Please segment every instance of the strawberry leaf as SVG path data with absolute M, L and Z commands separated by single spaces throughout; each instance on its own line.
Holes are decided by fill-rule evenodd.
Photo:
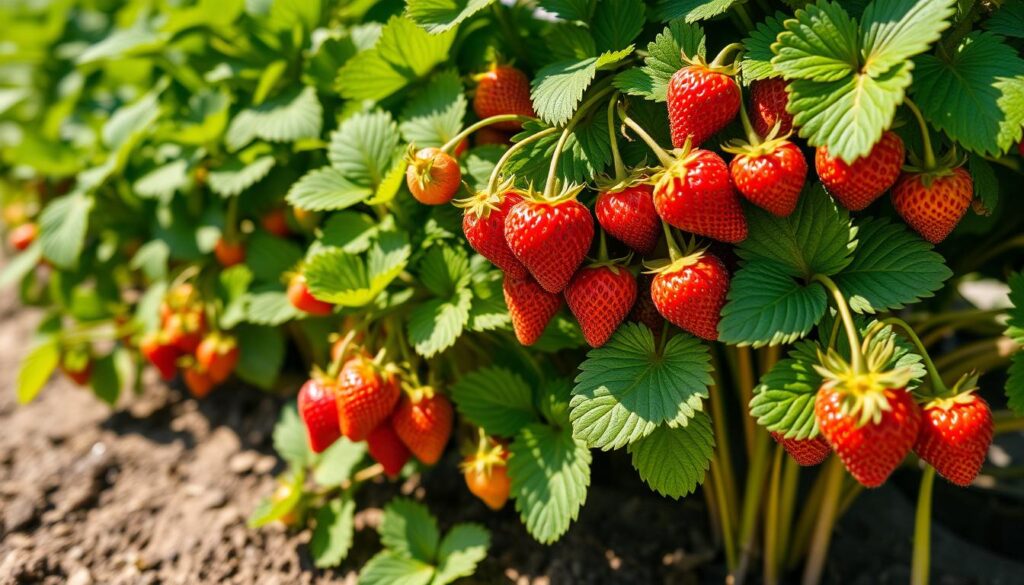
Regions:
M 570 60 L 553 63 L 540 69 L 532 82 L 531 98 L 539 118 L 552 125 L 560 126 L 569 121 L 595 77 L 599 69 L 614 65 L 632 53 L 633 49 L 632 45 L 624 49 L 616 51 L 607 51 L 599 55 L 581 60 Z
M 1005 389 L 1008 400 L 1008 405 L 1011 410 L 1018 415 L 1024 415 L 1024 352 L 1018 351 L 1012 356 Z
M 396 553 L 387 550 L 379 553 L 370 559 L 362 569 L 358 581 L 358 585 L 426 585 L 430 584 L 435 574 L 435 568 L 418 560 L 404 557 Z
M 859 222 L 858 243 L 851 263 L 833 278 L 848 300 L 852 310 L 862 313 L 870 313 L 901 308 L 906 305 L 932 296 L 952 274 L 945 264 L 942 256 L 932 250 L 932 246 L 903 227 L 883 219 L 868 218 Z
M 262 389 L 269 389 L 274 386 L 283 363 L 285 355 L 285 341 L 281 330 L 271 327 L 243 324 L 238 327 L 235 331 L 239 347 L 239 359 L 235 372 L 239 378 Z
M 308 86 L 301 89 L 290 90 L 255 107 L 242 110 L 232 118 L 225 137 L 229 149 L 235 151 L 244 147 L 257 138 L 272 142 L 292 142 L 305 138 L 318 138 L 321 132 L 323 117 L 323 109 L 313 87 Z
M 94 205 L 94 198 L 77 191 L 53 200 L 44 208 L 39 218 L 39 239 L 43 256 L 52 263 L 63 268 L 70 268 L 77 265 L 85 243 L 85 238 L 89 223 L 89 215 Z
M 369 304 L 404 270 L 412 250 L 403 234 L 393 231 L 381 233 L 369 250 L 364 261 L 361 257 L 350 254 L 339 248 L 323 248 L 314 252 L 307 260 L 305 272 L 310 292 L 319 299 L 343 306 L 357 307 Z
M 454 28 L 471 16 L 492 4 L 495 0 L 407 0 L 407 12 L 410 19 L 428 32 L 434 34 L 446 32 Z
M 598 4 L 591 23 L 591 28 L 598 52 L 626 50 L 640 33 L 645 21 L 645 7 L 642 0 L 617 0 L 613 2 L 604 1 Z
M 424 563 L 433 563 L 438 550 L 440 535 L 436 520 L 424 505 L 405 498 L 398 498 L 390 502 L 385 509 L 379 528 L 381 543 L 392 552 L 406 558 L 415 559 Z
M 342 436 L 319 455 L 314 472 L 314 480 L 319 486 L 330 487 L 339 486 L 351 479 L 352 473 L 365 457 L 367 452 L 367 445 L 365 441 L 353 442 Z
M 278 500 L 266 499 L 254 510 L 248 520 L 248 527 L 253 528 L 259 528 L 284 517 L 296 509 L 302 498 L 303 493 L 302 489 L 304 478 L 304 472 L 300 467 L 289 472 L 286 485 L 289 489 L 287 497 Z
M 433 75 L 429 84 L 409 101 L 402 112 L 400 130 L 406 141 L 420 148 L 432 146 L 439 147 L 446 143 L 461 131 L 467 107 L 464 89 L 457 70 L 451 69 Z
M 873 0 L 866 8 L 861 18 L 862 37 L 861 41 L 865 73 L 872 76 L 880 75 L 916 55 L 926 51 L 949 25 L 948 19 L 956 12 L 957 0 L 918 0 L 910 2 L 906 0 Z
M 557 15 L 563 20 L 572 21 L 589 21 L 594 11 L 596 0 L 539 0 L 538 4 L 545 10 Z
M 771 65 L 787 79 L 801 79 L 822 82 L 833 82 L 848 79 L 857 71 L 860 60 L 857 23 L 838 3 L 823 0 L 797 11 L 794 17 L 784 22 L 784 31 L 780 33 L 772 49 L 776 53 Z
M 777 12 L 757 26 L 743 42 L 746 49 L 741 60 L 742 78 L 745 83 L 761 79 L 776 77 L 780 75 L 773 66 L 771 61 L 774 56 L 771 47 L 780 33 L 784 30 L 784 22 L 787 17 L 783 12 Z
M 993 33 L 1008 37 L 1020 38 L 1024 38 L 1024 1 L 1018 0 L 1009 0 L 1000 6 L 998 10 L 982 24 L 986 29 Z
M 268 287 L 261 287 L 246 294 L 245 320 L 256 325 L 276 326 L 292 320 L 302 318 L 303 314 L 290 303 L 283 288 L 279 285 L 272 285 Z
M 89 383 L 93 390 L 94 394 L 104 402 L 111 406 L 115 405 L 120 394 L 123 382 L 115 356 L 119 355 L 123 358 L 128 358 L 130 363 L 131 358 L 120 349 L 105 356 L 93 360 Z
M 306 466 L 314 461 L 315 456 L 309 447 L 305 426 L 299 416 L 295 405 L 290 403 L 282 409 L 272 434 L 274 449 L 279 456 L 296 469 L 305 469 Z
M 628 449 L 632 457 L 632 464 L 644 481 L 659 494 L 676 499 L 694 492 L 697 486 L 703 483 L 705 475 L 709 467 L 715 443 L 710 417 L 702 412 L 687 421 L 687 425 L 674 427 L 662 424 L 649 435 L 630 445 Z
M 460 414 L 474 424 L 481 427 L 490 435 L 505 437 L 511 437 L 527 424 L 538 422 L 537 413 L 533 403 L 533 394 L 531 389 L 521 377 L 503 368 L 491 367 L 477 370 L 463 376 L 451 387 L 451 395 Z
M 293 242 L 272 236 L 265 232 L 254 232 L 246 242 L 247 250 L 247 266 L 251 269 L 254 279 L 263 282 L 279 283 L 283 274 L 294 267 L 302 259 L 302 249 Z
M 477 524 L 463 523 L 453 526 L 441 541 L 438 552 L 437 570 L 432 585 L 445 585 L 463 577 L 467 577 L 473 574 L 479 562 L 485 558 L 490 544 L 490 533 L 483 527 Z
M 16 379 L 16 395 L 19 403 L 24 404 L 32 401 L 42 389 L 58 365 L 60 358 L 60 347 L 56 336 L 47 336 L 37 341 L 23 359 Z
M 1024 344 L 1024 273 L 1019 272 L 1011 274 L 1008 278 L 1007 282 L 1010 288 L 1009 295 L 1009 300 L 1013 307 L 1008 312 L 1007 326 L 1005 334 L 1019 343 Z
M 656 9 L 657 18 L 665 22 L 677 19 L 684 19 L 688 24 L 712 18 L 725 13 L 740 0 L 660 0 Z
M 567 140 L 559 163 L 558 172 L 559 178 L 566 182 L 586 182 L 604 171 L 611 162 L 611 152 L 605 115 L 594 117 L 576 126 Z M 531 182 L 535 185 L 543 185 L 549 169 L 550 160 L 559 139 L 558 132 L 538 140 L 516 151 L 502 169 L 505 175 L 512 175 L 516 177 L 523 188 Z M 541 122 L 527 122 L 524 126 L 524 132 L 519 134 L 515 138 L 522 140 L 549 127 Z
M 708 386 L 711 382 L 709 356 L 706 347 L 689 334 L 679 334 L 671 338 L 661 352 L 656 347 L 653 334 L 646 326 L 628 322 L 618 329 L 606 345 L 588 352 L 587 359 L 581 364 L 570 404 L 573 435 L 591 447 L 606 450 L 620 448 L 647 436 L 662 423 L 695 416 L 702 408 L 702 400 L 708 397 Z
M 818 343 L 804 340 L 796 343 L 786 358 L 779 361 L 761 378 L 759 383 L 754 389 L 754 396 L 749 405 L 750 415 L 769 431 L 781 433 L 787 438 L 806 439 L 816 436 L 818 432 L 814 411 L 814 405 L 817 393 L 822 383 L 822 377 L 812 368 L 817 362 Z
M 624 93 L 643 97 L 649 100 L 661 102 L 666 101 L 667 86 L 673 74 L 687 64 L 683 60 L 684 55 L 691 57 L 705 55 L 705 39 L 703 29 L 697 25 L 688 24 L 681 20 L 674 20 L 647 46 L 648 55 L 644 58 L 645 65 L 641 68 L 629 69 L 617 75 L 614 82 L 615 86 Z
M 452 346 L 462 334 L 469 320 L 469 313 L 472 302 L 472 292 L 467 289 L 460 289 L 449 299 L 434 299 L 426 301 L 414 308 L 409 316 L 408 327 L 409 339 L 417 353 L 428 358 L 438 354 Z
M 375 191 L 392 167 L 397 154 L 400 137 L 399 131 L 390 114 L 383 111 L 378 110 L 368 113 L 355 115 L 343 122 L 331 136 L 328 155 L 332 167 L 339 172 L 338 179 Z
M 317 511 L 315 518 L 316 524 L 309 545 L 310 551 L 316 567 L 321 568 L 333 567 L 339 565 L 347 556 L 353 542 L 355 502 L 350 497 L 339 497 L 331 500 Z
M 287 194 L 286 201 L 293 206 L 304 210 L 313 211 L 333 210 L 344 209 L 361 202 L 373 193 L 370 187 L 354 184 L 340 171 L 331 167 L 323 167 L 310 171 L 292 185 Z
M 231 158 L 223 165 L 209 172 L 209 185 L 211 190 L 225 198 L 239 195 L 244 191 L 266 177 L 274 166 L 276 162 L 272 155 L 263 155 L 250 162 L 246 162 L 239 158 Z
M 730 344 L 757 347 L 790 343 L 805 336 L 824 314 L 827 300 L 824 288 L 816 283 L 804 284 L 793 277 L 791 268 L 770 259 L 756 258 L 745 263 L 732 279 L 727 299 L 718 328 L 720 341 Z
M 549 544 L 558 540 L 578 516 L 580 509 L 585 502 L 590 480 L 591 454 L 584 443 L 573 438 L 571 429 L 531 423 L 520 430 L 509 448 L 508 474 L 511 480 L 511 493 L 515 500 L 515 507 L 528 532 L 540 543 Z

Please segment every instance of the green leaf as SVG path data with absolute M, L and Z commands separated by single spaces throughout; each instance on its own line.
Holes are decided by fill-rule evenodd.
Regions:
M 281 458 L 297 469 L 304 469 L 315 457 L 309 447 L 306 429 L 298 414 L 296 407 L 293 403 L 289 403 L 282 410 L 273 431 L 273 441 L 274 449 Z
M 114 406 L 120 394 L 122 383 L 122 379 L 115 360 L 116 353 L 112 353 L 93 360 L 89 382 L 96 396 L 110 406 Z
M 519 376 L 503 368 L 490 367 L 476 370 L 463 376 L 450 388 L 452 397 L 460 415 L 474 424 L 481 427 L 490 435 L 510 437 L 525 425 L 537 422 L 537 415 L 533 403 L 533 394 L 529 385 Z
M 295 243 L 284 239 L 275 237 L 265 232 L 257 231 L 250 236 L 247 242 L 247 263 L 257 281 L 279 283 L 283 274 L 292 269 L 302 259 L 302 249 Z
M 758 423 L 769 431 L 782 433 L 786 438 L 803 439 L 813 438 L 819 433 L 814 411 L 815 400 L 823 378 L 812 368 L 817 361 L 818 344 L 811 341 L 799 341 L 789 353 L 787 358 L 779 361 L 763 376 L 754 390 L 754 396 L 749 405 L 751 415 Z
M 355 468 L 365 458 L 367 451 L 367 445 L 365 441 L 353 442 L 342 436 L 319 455 L 314 472 L 314 479 L 318 485 L 328 487 L 338 486 L 350 479 Z
M 559 163 L 558 174 L 560 179 L 566 182 L 586 182 L 604 171 L 612 161 L 606 116 L 594 116 L 589 120 L 577 125 L 565 143 L 565 148 Z M 537 185 L 542 185 L 548 173 L 550 160 L 559 141 L 559 132 L 538 140 L 516 151 L 511 157 L 502 170 L 505 175 L 515 176 L 523 187 L 531 181 Z M 522 140 L 548 127 L 544 123 L 531 121 L 524 124 L 524 133 L 516 136 Z
M 312 31 L 320 21 L 321 11 L 321 0 L 274 0 L 267 20 L 268 24 L 279 30 L 290 30 L 297 26 L 301 27 L 306 31 Z
M 247 293 L 246 320 L 251 323 L 259 325 L 276 326 L 301 317 L 301 313 L 290 303 L 284 290 L 278 287 L 255 291 Z
M 269 154 L 257 158 L 251 162 L 247 163 L 238 158 L 233 158 L 218 168 L 209 172 L 209 184 L 212 191 L 224 197 L 237 196 L 250 187 L 264 179 L 275 165 L 275 158 Z
M 48 203 L 39 217 L 39 239 L 44 257 L 58 267 L 69 268 L 76 266 L 83 249 L 89 222 L 89 216 L 94 204 L 93 198 L 81 192 L 77 191 L 57 198 Z
M 315 566 L 319 568 L 335 567 L 341 563 L 347 556 L 353 541 L 355 502 L 350 498 L 344 497 L 333 499 L 318 510 L 315 517 L 316 523 L 309 545 Z
M 747 83 L 757 80 L 776 77 L 781 74 L 776 71 L 771 62 L 774 56 L 771 46 L 784 29 L 784 22 L 787 17 L 783 12 L 777 12 L 758 25 L 743 42 L 746 49 L 741 59 L 742 79 Z
M 244 324 L 238 327 L 235 332 L 238 341 L 240 357 L 235 372 L 242 380 L 264 389 L 270 389 L 275 383 L 284 360 L 285 352 L 285 342 L 282 332 L 275 328 Z
M 540 6 L 546 10 L 557 15 L 564 20 L 573 21 L 589 21 L 594 11 L 595 4 L 595 0 L 539 0 Z
M 619 448 L 647 436 L 662 423 L 694 417 L 702 408 L 702 400 L 708 396 L 708 386 L 712 381 L 710 374 L 710 357 L 705 346 L 689 334 L 678 334 L 670 339 L 661 352 L 657 349 L 653 335 L 647 327 L 633 323 L 625 323 L 604 346 L 590 351 L 580 368 L 570 405 L 573 434 L 589 446 L 606 450 Z
M 574 439 L 569 428 L 557 428 L 541 424 L 532 424 L 521 429 L 509 448 L 508 472 L 511 480 L 511 492 L 515 499 L 515 506 L 529 533 L 541 544 L 550 544 L 559 539 L 578 516 L 580 509 L 585 502 L 590 479 L 591 454 L 583 442 Z
M 159 198 L 166 199 L 189 184 L 190 178 L 188 172 L 190 163 L 185 159 L 178 159 L 152 170 L 133 183 L 133 191 L 142 198 Z
M 338 73 L 335 84 L 342 97 L 351 100 L 379 101 L 399 91 L 414 80 L 407 70 L 398 68 L 387 62 L 376 49 L 358 53 L 348 60 Z
M 718 328 L 720 341 L 730 344 L 757 347 L 790 343 L 806 335 L 825 313 L 827 299 L 824 287 L 816 283 L 803 284 L 794 278 L 788 267 L 775 261 L 758 258 L 747 262 L 732 278 L 726 304 L 723 308 Z
M 469 283 L 471 274 L 469 260 L 463 248 L 454 248 L 443 244 L 432 246 L 417 266 L 417 270 L 422 284 L 435 295 L 441 297 L 447 297 L 466 287 Z
M 957 0 L 874 0 L 868 4 L 861 18 L 862 37 L 861 42 L 864 59 L 864 72 L 872 76 L 880 75 L 916 55 L 926 51 L 949 25 L 948 19 L 955 13 Z
M 409 317 L 408 328 L 409 338 L 416 352 L 425 358 L 433 357 L 453 345 L 462 333 L 469 320 L 469 313 L 472 302 L 472 291 L 465 289 L 457 291 L 451 299 L 431 299 L 414 308 Z
M 382 551 L 369 560 L 363 568 L 359 576 L 358 585 L 428 585 L 434 577 L 434 567 L 417 560 L 406 558 L 389 551 Z
M 440 535 L 436 520 L 424 505 L 405 498 L 398 498 L 391 501 L 385 509 L 379 529 L 382 544 L 391 551 L 403 557 L 414 559 L 430 564 L 435 560 L 439 545 Z
M 6 264 L 0 272 L 0 288 L 4 288 L 21 280 L 36 269 L 42 256 L 42 248 L 38 242 L 34 242 L 30 247 L 6 261 Z
M 255 107 L 242 110 L 232 118 L 225 137 L 225 141 L 231 150 L 238 150 L 247 145 L 256 137 L 271 142 L 292 142 L 302 139 L 319 137 L 322 127 L 323 109 L 313 87 L 306 86 L 290 90 Z
M 1012 356 L 1005 389 L 1008 400 L 1008 405 L 1011 410 L 1019 416 L 1024 415 L 1024 352 L 1018 351 Z
M 320 243 L 325 246 L 338 247 L 351 254 L 357 254 L 367 251 L 378 232 L 378 226 L 374 219 L 363 213 L 352 211 L 331 214 L 321 226 Z
M 796 12 L 795 17 L 784 22 L 785 30 L 780 34 L 772 48 L 776 55 L 772 61 L 773 68 L 788 79 L 801 79 L 822 82 L 833 82 L 847 80 L 857 71 L 860 60 L 857 22 L 836 2 L 820 1 Z M 791 107 L 790 111 L 800 111 Z
M 971 153 L 968 157 L 968 167 L 974 186 L 974 197 L 981 205 L 983 215 L 989 215 L 997 208 L 999 200 L 999 181 L 991 165 L 983 157 Z
M 442 146 L 460 132 L 467 108 L 467 103 L 462 83 L 456 70 L 452 69 L 434 75 L 426 87 L 408 102 L 402 113 L 401 133 L 405 140 L 418 148 Z
M 166 43 L 167 38 L 152 29 L 146 19 L 140 19 L 139 24 L 130 28 L 115 30 L 110 34 L 78 55 L 74 62 L 79 65 L 83 65 L 104 60 L 120 58 L 157 51 Z
M 1004 43 L 1000 37 L 984 32 L 975 32 L 968 36 L 947 59 L 928 54 L 919 56 L 916 60 L 915 82 L 911 89 L 914 99 L 927 121 L 944 132 L 964 148 L 979 154 L 994 156 L 1005 152 L 1021 139 L 1024 122 L 1024 61 L 1015 49 Z
M 347 253 L 338 248 L 326 248 L 313 253 L 308 260 L 305 272 L 310 291 L 319 299 L 343 306 L 357 307 L 369 304 L 405 269 L 411 250 L 404 236 L 395 232 L 385 232 L 370 248 L 365 263 L 362 258 Z
M 1020 272 L 1010 274 L 1006 281 L 1010 288 L 1009 295 L 1009 300 L 1012 306 L 1008 313 L 1007 325 L 1005 334 L 1019 343 L 1024 344 L 1024 273 Z
M 251 515 L 248 521 L 249 528 L 258 528 L 283 518 L 298 507 L 302 499 L 303 490 L 304 473 L 301 468 L 289 472 L 290 476 L 286 485 L 289 489 L 287 497 L 275 501 L 271 499 L 264 500 Z
M 788 217 L 780 218 L 753 206 L 747 206 L 748 236 L 739 246 L 737 251 L 740 257 L 746 260 L 758 258 L 774 261 L 786 267 L 789 274 L 808 279 L 816 274 L 834 275 L 852 262 L 852 254 L 857 245 L 856 236 L 857 230 L 853 226 L 848 213 L 844 208 L 838 206 L 817 182 L 804 189 L 795 211 Z
M 417 77 L 424 77 L 437 65 L 448 60 L 450 48 L 455 38 L 455 31 L 451 30 L 441 34 L 431 35 L 422 30 L 410 19 L 399 17 L 392 17 L 384 27 L 376 48 L 385 60 L 396 66 L 409 69 Z
M 464 523 L 453 526 L 441 542 L 438 553 L 438 568 L 432 585 L 445 585 L 463 577 L 467 577 L 473 574 L 479 562 L 485 558 L 490 544 L 490 536 L 488 531 L 481 525 Z
M 645 65 L 641 68 L 629 69 L 616 76 L 614 84 L 621 91 L 630 95 L 640 96 L 653 101 L 664 102 L 666 98 L 667 88 L 672 75 L 687 64 L 682 60 L 684 55 L 688 57 L 705 56 L 705 39 L 703 29 L 698 25 L 688 24 L 681 20 L 674 20 L 647 46 L 648 56 L 644 58 Z
M 622 50 L 630 46 L 642 30 L 645 20 L 645 7 L 642 0 L 616 0 L 611 2 L 607 1 L 598 3 L 592 22 L 591 28 L 597 51 L 601 52 Z
M 709 467 L 715 444 L 710 417 L 704 413 L 699 413 L 684 426 L 661 425 L 646 437 L 630 445 L 628 449 L 632 457 L 632 464 L 644 481 L 659 494 L 676 499 L 690 494 L 702 483 Z
M 49 336 L 35 343 L 23 359 L 17 376 L 16 387 L 16 395 L 19 403 L 24 404 L 32 401 L 42 389 L 59 363 L 60 357 L 60 350 L 58 339 L 54 336 Z
M 378 110 L 368 113 L 355 115 L 343 122 L 331 136 L 328 157 L 332 165 L 346 181 L 375 190 L 390 169 L 400 140 L 399 129 L 387 112 Z
M 941 255 L 933 251 L 932 246 L 900 225 L 881 219 L 867 218 L 859 223 L 858 246 L 848 267 L 833 278 L 848 300 L 852 310 L 862 313 L 872 313 L 899 308 L 932 296 L 952 274 Z
M 371 187 L 358 185 L 349 180 L 343 172 L 333 167 L 323 167 L 318 169 L 311 170 L 292 185 L 286 197 L 288 203 L 303 210 L 316 211 L 344 209 L 363 201 L 373 193 Z
M 1004 36 L 1018 38 L 1024 38 L 1024 1 L 1018 0 L 1008 0 L 988 19 L 983 22 L 983 26 L 990 32 Z
M 454 28 L 469 17 L 492 4 L 495 0 L 407 0 L 407 12 L 411 20 L 429 32 L 435 34 L 445 32 Z
M 560 126 L 569 121 L 596 75 L 598 69 L 617 63 L 630 54 L 633 50 L 631 46 L 623 50 L 605 52 L 598 56 L 581 60 L 560 61 L 546 66 L 539 70 L 532 83 L 531 98 L 538 116 L 549 124 Z
M 686 22 L 691 23 L 709 19 L 727 12 L 738 0 L 660 0 L 656 9 L 658 17 L 661 21 L 670 21 L 676 19 L 682 19 Z

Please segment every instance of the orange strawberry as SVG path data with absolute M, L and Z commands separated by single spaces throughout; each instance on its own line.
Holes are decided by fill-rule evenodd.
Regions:
M 510 496 L 511 482 L 507 472 L 507 462 L 508 452 L 502 444 L 486 436 L 481 432 L 480 443 L 475 452 L 466 457 L 460 465 L 468 488 L 471 492 L 493 510 L 500 510 L 505 504 Z
M 454 415 L 452 405 L 446 397 L 437 393 L 431 387 L 420 387 L 408 395 L 403 395 L 392 417 L 392 424 L 396 433 L 417 459 L 428 465 L 433 465 L 440 459 L 451 433 Z
M 214 384 L 219 384 L 227 379 L 233 373 L 239 358 L 239 350 L 235 338 L 217 333 L 213 333 L 205 337 L 196 349 L 195 354 L 196 360 L 201 368 L 207 371 L 210 378 Z
M 487 72 L 478 75 L 474 78 L 478 83 L 473 101 L 474 111 L 479 118 L 484 119 L 494 116 L 514 114 L 529 117 L 535 117 L 530 95 L 530 83 L 525 73 L 511 66 L 493 64 Z M 510 131 L 518 131 L 522 126 L 521 122 L 509 121 L 491 125 L 495 130 Z
M 942 241 L 951 233 L 970 207 L 973 196 L 973 182 L 969 173 L 961 167 L 950 170 L 916 173 L 909 172 L 903 173 L 897 181 L 892 191 L 892 202 L 897 213 L 916 231 L 929 242 L 936 244 Z
M 322 452 L 332 445 L 341 435 L 336 395 L 337 387 L 335 382 L 315 377 L 306 382 L 299 390 L 297 401 L 299 414 L 305 425 L 311 450 L 315 453 Z
M 424 205 L 441 205 L 449 202 L 459 190 L 462 176 L 460 168 L 456 159 L 438 148 L 428 147 L 408 156 L 409 164 L 406 171 L 406 179 L 407 185 L 414 198 Z
M 815 166 L 820 180 L 830 194 L 844 207 L 852 211 L 860 211 L 872 203 L 893 185 L 897 179 L 904 162 L 905 149 L 902 140 L 894 132 L 886 131 L 868 154 L 851 163 L 832 157 L 824 145 L 816 149 Z
M 263 215 L 261 219 L 261 224 L 264 230 L 280 238 L 286 238 L 291 234 L 291 230 L 288 224 L 286 211 L 282 208 L 274 208 Z
M 527 346 L 531 345 L 539 339 L 549 322 L 561 306 L 562 302 L 562 295 L 547 292 L 529 276 L 519 279 L 506 276 L 503 283 L 504 298 L 507 305 L 515 334 L 520 344 Z
M 599 347 L 605 344 L 629 313 L 636 299 L 637 293 L 637 284 L 632 274 L 626 267 L 608 262 L 600 262 L 580 268 L 564 292 L 568 306 L 579 322 L 585 339 L 591 347 Z
M 208 395 L 215 384 L 206 371 L 201 368 L 198 364 L 194 363 L 183 370 L 183 379 L 191 395 L 196 398 L 203 398 Z
M 244 245 L 240 242 L 230 242 L 221 237 L 216 243 L 214 249 L 214 253 L 219 263 L 226 268 L 245 262 L 246 252 Z
M 18 251 L 22 251 L 28 248 L 35 240 L 38 234 L 38 227 L 36 223 L 28 222 L 20 225 L 11 230 L 8 235 L 9 242 L 12 248 Z
M 831 455 L 832 450 L 826 439 L 820 434 L 812 438 L 802 439 L 785 438 L 781 433 L 771 432 L 770 434 L 775 441 L 781 444 L 788 454 L 801 466 L 815 466 L 823 462 Z
M 924 407 L 922 423 L 913 450 L 925 461 L 934 467 L 938 473 L 956 485 L 969 486 L 978 474 L 986 458 L 994 430 L 991 410 L 985 400 L 970 391 L 950 398 L 941 398 L 933 400 Z
M 370 455 L 376 461 L 381 464 L 386 474 L 392 478 L 398 475 L 409 459 L 410 451 L 401 440 L 393 428 L 390 420 L 379 424 L 367 437 L 367 444 Z
M 338 377 L 337 402 L 342 434 L 351 440 L 356 441 L 364 440 L 370 432 L 385 420 L 394 408 L 401 393 L 397 382 L 392 374 L 384 371 L 368 357 L 364 355 L 358 355 L 345 362 Z
M 330 315 L 333 311 L 334 305 L 330 303 L 320 300 L 313 296 L 308 287 L 305 276 L 300 274 L 297 274 L 291 278 L 287 291 L 287 296 L 292 306 L 299 310 L 312 315 L 321 316 Z

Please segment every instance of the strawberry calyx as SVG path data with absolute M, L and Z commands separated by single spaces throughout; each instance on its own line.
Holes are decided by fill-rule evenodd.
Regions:
M 777 122 L 767 139 L 755 142 L 739 139 L 734 139 L 727 142 L 721 146 L 722 150 L 731 154 L 753 158 L 769 155 L 779 148 L 790 143 L 789 139 L 791 132 L 781 136 L 773 136 L 780 126 Z
M 434 148 L 417 149 L 413 144 L 410 144 L 405 155 L 405 160 L 409 165 L 415 169 L 415 174 L 418 186 L 422 189 L 426 189 L 431 181 L 431 171 L 437 157 L 445 154 L 444 152 Z M 421 156 L 421 154 L 426 154 L 426 156 Z
M 683 62 L 690 66 L 701 67 L 716 73 L 719 73 L 734 77 L 739 73 L 740 62 L 739 58 L 745 48 L 742 43 L 731 43 L 723 48 L 710 63 L 702 56 L 698 54 L 692 57 L 688 56 L 684 53 L 682 55 Z
M 681 250 L 676 242 L 671 228 L 666 222 L 662 222 L 664 232 L 671 258 L 644 262 L 645 274 L 656 274 L 666 272 L 677 272 L 687 267 L 698 263 L 707 251 L 708 245 L 698 245 L 695 238 L 691 237 Z
M 611 177 L 606 175 L 600 176 L 595 179 L 595 186 L 601 195 L 606 194 L 617 193 L 638 185 L 649 183 L 652 172 L 652 169 L 645 167 L 638 167 L 627 171 L 623 177 Z
M 966 163 L 967 157 L 958 152 L 954 145 L 942 156 L 932 161 L 930 167 L 927 160 L 923 159 L 914 152 L 908 150 L 907 163 L 902 167 L 902 171 L 918 175 L 923 185 L 928 188 L 939 178 L 953 175 L 953 171 Z
M 555 206 L 576 200 L 578 196 L 586 186 L 586 184 L 574 183 L 568 183 L 559 187 L 557 194 L 552 194 L 538 192 L 531 184 L 525 191 L 519 191 L 524 201 L 528 201 L 534 204 L 539 204 Z
M 599 242 L 598 257 L 589 261 L 584 268 L 588 269 L 592 269 L 605 267 L 610 269 L 617 276 L 620 270 L 628 270 L 628 265 L 632 257 L 632 252 L 621 258 L 609 258 L 607 248 L 607 241 L 605 231 L 599 228 Z
M 491 212 L 499 210 L 509 192 L 521 192 L 514 187 L 514 178 L 510 177 L 503 181 L 492 190 L 488 189 L 478 191 L 469 197 L 452 201 L 455 206 L 478 218 L 487 218 Z
M 890 337 L 886 342 L 877 344 L 869 351 L 865 348 L 867 367 L 865 371 L 858 372 L 832 347 L 826 352 L 818 351 L 819 363 L 813 367 L 824 379 L 821 390 L 838 392 L 844 397 L 841 413 L 845 416 L 854 418 L 858 428 L 867 424 L 877 424 L 881 421 L 883 413 L 891 411 L 892 407 L 886 394 L 889 390 L 904 391 L 912 376 L 911 369 L 904 367 L 885 370 L 885 366 L 891 359 L 896 346 Z
M 508 451 L 502 443 L 486 435 L 482 429 L 478 429 L 479 438 L 473 451 L 460 464 L 460 470 L 464 472 L 472 471 L 489 478 L 494 467 L 507 466 Z
M 688 137 L 682 148 L 672 150 L 675 157 L 666 164 L 658 171 L 652 175 L 650 182 L 654 187 L 656 191 L 664 189 L 668 187 L 675 181 L 684 182 L 687 175 L 691 164 L 700 154 L 703 150 L 698 148 L 694 149 L 691 145 L 691 138 Z

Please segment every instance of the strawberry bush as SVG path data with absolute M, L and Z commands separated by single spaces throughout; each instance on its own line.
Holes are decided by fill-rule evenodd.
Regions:
M 1024 429 L 1024 278 L 1021 271 L 1024 2 L 1006 1 L 527 0 L 247 0 L 172 2 L 72 0 L 0 6 L 2 203 L 11 252 L 0 281 L 46 314 L 28 351 L 15 389 L 21 401 L 32 400 L 56 368 L 112 405 L 151 368 L 201 398 L 233 378 L 277 394 L 295 394 L 286 370 L 309 373 L 273 435 L 287 470 L 250 521 L 256 527 L 274 521 L 313 531 L 310 548 L 318 567 L 338 566 L 351 548 L 359 487 L 420 472 L 464 474 L 467 489 L 496 511 L 511 501 L 527 533 L 542 544 L 558 541 L 585 506 L 593 457 L 626 456 L 651 491 L 673 500 L 701 493 L 724 564 L 736 579 L 760 565 L 765 583 L 820 581 L 834 523 L 863 488 L 878 487 L 902 464 L 922 471 L 912 563 L 914 583 L 928 583 L 930 510 L 935 475 L 968 487 L 982 470 L 993 434 Z M 360 583 L 447 583 L 473 572 L 489 546 L 488 532 L 475 524 L 457 524 L 444 535 L 423 505 L 397 498 L 386 509 L 379 529 L 383 549 L 361 569 Z M 978 282 L 1009 291 L 1009 302 L 977 295 Z

